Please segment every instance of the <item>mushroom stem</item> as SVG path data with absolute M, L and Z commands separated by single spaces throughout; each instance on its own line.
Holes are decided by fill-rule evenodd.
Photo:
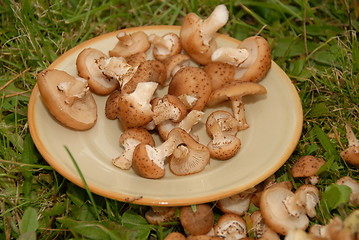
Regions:
M 76 78 L 75 77 L 76 81 L 72 81 L 64 82 L 61 83 L 57 86 L 59 90 L 64 92 L 66 97 L 64 102 L 70 106 L 72 106 L 73 105 L 75 101 L 84 97 L 87 91 L 89 91 L 89 88 L 86 80 L 82 78 Z
M 348 140 L 348 147 L 351 146 L 359 146 L 359 139 L 357 139 L 352 129 L 350 124 L 348 123 L 347 122 L 345 126 L 346 132 L 346 137 Z
M 133 102 L 137 102 L 140 105 L 144 107 L 144 106 L 148 105 L 149 108 L 151 108 L 150 101 L 156 89 L 157 89 L 158 83 L 152 82 L 140 82 L 142 83 L 138 83 L 136 88 L 135 91 L 130 94 L 128 94 L 127 98 L 133 100 Z
M 149 37 L 149 41 L 154 45 L 157 50 L 159 54 L 166 54 L 170 53 L 171 50 L 173 46 L 173 42 L 170 37 L 160 37 L 155 34 L 151 34 Z
M 229 64 L 234 66 L 237 67 L 242 63 L 249 57 L 249 53 L 248 50 L 244 49 L 227 47 L 222 47 L 215 50 L 212 55 L 211 58 L 213 62 L 220 62 Z
M 248 128 L 249 126 L 246 119 L 245 113 L 245 109 L 244 104 L 242 100 L 242 96 L 236 96 L 230 98 L 231 102 L 231 105 L 234 117 L 236 118 L 239 124 L 238 125 L 238 130 L 244 130 Z
M 174 150 L 173 154 L 175 158 L 185 158 L 189 152 L 189 149 L 184 145 L 180 145 Z
M 211 40 L 213 35 L 221 28 L 227 23 L 229 17 L 229 13 L 225 5 L 223 3 L 222 5 L 218 5 L 207 19 L 203 20 L 203 22 L 201 30 L 203 41 L 205 45 L 209 45 L 209 43 Z
M 212 143 L 215 146 L 225 144 L 231 142 L 229 138 L 228 140 L 225 135 L 221 129 L 221 128 L 218 122 L 216 121 L 215 120 L 212 124 L 212 129 L 211 127 L 212 133 L 213 138 Z
M 194 125 L 196 125 L 201 119 L 204 114 L 204 112 L 196 110 L 191 110 L 184 119 L 179 123 L 178 127 L 183 129 L 187 132 L 189 133 Z
M 128 46 L 132 45 L 133 44 L 133 40 L 131 36 L 132 35 L 130 35 L 125 32 L 121 32 L 116 35 L 118 36 L 116 36 L 119 41 L 120 43 L 121 41 L 121 45 Z

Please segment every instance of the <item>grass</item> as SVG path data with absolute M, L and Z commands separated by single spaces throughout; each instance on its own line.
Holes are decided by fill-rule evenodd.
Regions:
M 89 194 L 57 174 L 38 153 L 29 134 L 27 119 L 27 106 L 31 90 L 36 83 L 36 75 L 67 50 L 88 39 L 118 29 L 143 25 L 173 24 L 179 25 L 187 12 L 193 12 L 207 17 L 216 5 L 224 2 L 230 11 L 230 21 L 221 31 L 239 39 L 258 34 L 268 39 L 272 47 L 273 60 L 289 75 L 298 91 L 303 105 L 304 121 L 302 136 L 294 152 L 288 161 L 275 175 L 278 181 L 291 180 L 296 187 L 303 185 L 303 179 L 292 179 L 288 171 L 299 156 L 310 154 L 325 159 L 327 163 L 321 172 L 318 187 L 322 194 L 320 214 L 310 222 L 325 224 L 336 214 L 343 218 L 355 209 L 347 203 L 346 192 L 329 186 L 342 176 L 350 176 L 358 180 L 358 169 L 343 162 L 338 154 L 347 144 L 344 125 L 349 122 L 358 137 L 359 103 L 359 49 L 357 36 L 359 27 L 359 4 L 357 0 L 334 0 L 330 1 L 306 0 L 219 1 L 215 0 L 165 1 L 101 1 L 97 0 L 19 1 L 1 0 L 0 5 L 1 26 L 0 31 L 1 48 L 0 55 L 0 208 L 0 239 L 163 239 L 169 231 L 181 230 L 179 222 L 173 222 L 169 227 L 149 225 L 143 217 L 148 207 L 115 201 L 104 197 Z

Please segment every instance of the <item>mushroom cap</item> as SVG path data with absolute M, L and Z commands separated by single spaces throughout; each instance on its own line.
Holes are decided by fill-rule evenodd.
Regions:
M 182 47 L 185 51 L 193 60 L 199 64 L 203 65 L 208 64 L 211 60 L 211 56 L 217 47 L 217 45 L 214 38 L 211 40 L 208 45 L 203 43 L 202 35 L 200 30 L 202 23 L 202 19 L 194 13 L 188 13 L 183 20 L 180 32 L 180 38 Z
M 184 54 L 176 54 L 176 55 L 166 58 L 163 62 L 166 68 L 167 74 L 166 73 L 167 79 L 168 80 L 170 80 L 171 76 L 175 75 L 175 74 L 181 67 L 188 66 L 190 63 L 190 58 L 188 55 Z
M 201 68 L 192 66 L 188 66 L 180 69 L 173 77 L 169 85 L 168 90 L 168 94 L 176 96 L 184 95 L 185 94 L 193 96 L 197 98 L 197 101 L 192 108 L 192 109 L 201 111 L 205 106 L 210 96 L 212 91 L 212 87 L 210 78 Z
M 132 93 L 140 82 L 156 82 L 160 84 L 164 83 L 166 79 L 166 70 L 164 64 L 156 60 L 146 60 L 139 65 L 137 70 L 132 78 L 123 86 L 122 85 L 121 92 L 124 93 Z
M 349 147 L 341 152 L 340 155 L 344 161 L 355 166 L 359 167 L 359 146 L 349 146 Z
M 321 166 L 325 164 L 325 162 L 323 159 L 315 157 L 310 155 L 306 155 L 299 158 L 295 163 L 291 169 L 291 173 L 293 177 L 308 177 L 316 175 Z
M 115 90 L 109 95 L 106 101 L 105 108 L 105 115 L 108 119 L 113 120 L 117 118 L 119 113 L 119 100 L 121 96 L 121 92 L 119 90 Z
M 236 155 L 239 150 L 241 146 L 241 142 L 240 139 L 235 136 L 226 134 L 224 137 L 224 139 L 223 143 L 215 144 L 214 141 L 210 141 L 207 146 L 208 149 L 211 157 L 216 159 L 219 160 L 227 160 L 231 158 L 235 155 Z
M 147 212 L 146 210 L 145 216 L 146 220 L 151 224 L 156 225 L 158 225 L 175 220 L 176 216 L 176 208 L 174 207 L 151 207 Z
M 147 60 L 147 54 L 144 52 L 140 52 L 135 54 L 134 54 L 127 57 L 125 59 L 128 64 L 134 67 L 140 66 L 139 65 Z
M 309 219 L 305 214 L 301 214 L 298 216 L 293 216 L 289 214 L 283 202 L 289 197 L 293 197 L 294 193 L 284 188 L 278 187 L 272 187 L 263 191 L 260 201 L 260 209 L 265 222 L 271 229 L 280 234 L 285 235 L 291 230 L 295 229 L 299 229 L 304 230 L 308 227 L 309 223 Z
M 153 119 L 156 125 L 161 122 L 166 120 L 170 120 L 176 123 L 181 121 L 186 115 L 187 113 L 187 109 L 185 105 L 175 96 L 167 94 L 161 98 L 156 98 L 151 101 L 152 107 L 153 113 L 154 111 Z
M 126 129 L 121 135 L 119 141 L 122 146 L 126 140 L 129 139 L 134 139 L 140 142 L 154 147 L 155 143 L 153 136 L 145 129 L 143 128 L 128 128 L 130 129 Z
M 267 40 L 260 36 L 252 36 L 247 38 L 241 42 L 238 48 L 245 49 L 249 52 L 249 56 L 239 67 L 236 72 L 235 77 L 236 81 L 247 82 L 257 82 L 261 80 L 265 77 L 271 66 L 271 49 L 269 44 Z
M 345 185 L 351 188 L 352 191 L 350 196 L 349 203 L 354 206 L 357 207 L 359 207 L 359 182 L 348 176 L 346 176 L 341 178 L 336 181 L 336 184 L 343 185 Z
M 150 35 L 149 38 L 150 42 L 154 45 L 153 50 L 153 57 L 157 60 L 162 61 L 169 57 L 179 54 L 182 50 L 182 46 L 181 45 L 179 36 L 176 34 L 171 32 L 159 37 L 155 35 Z
M 194 211 L 192 206 L 184 206 L 180 208 L 180 221 L 187 235 L 200 235 L 208 233 L 212 228 L 214 224 L 214 214 L 212 208 L 209 204 L 197 204 L 199 205 L 195 205 L 195 211 Z
M 218 236 L 203 235 L 199 235 L 193 236 L 195 235 L 191 235 L 187 237 L 187 240 L 223 240 L 223 238 Z
M 91 90 L 95 93 L 101 95 L 108 95 L 116 89 L 118 85 L 118 81 L 115 79 L 109 78 L 104 75 L 102 71 L 99 67 L 97 63 L 99 59 L 104 59 L 108 58 L 106 54 L 101 51 L 97 49 L 91 48 L 86 48 L 81 51 L 76 60 L 76 65 L 78 72 L 79 76 L 88 80 L 88 84 Z
M 203 170 L 210 161 L 210 154 L 206 146 L 199 143 L 195 140 L 184 130 L 180 128 L 175 128 L 169 133 L 168 138 L 173 137 L 177 139 L 177 147 L 173 154 L 169 157 L 169 167 L 172 173 L 180 176 L 192 174 L 197 173 Z
M 151 46 L 146 33 L 142 31 L 138 31 L 130 34 L 128 34 L 125 32 L 120 32 L 117 36 L 118 40 L 119 40 L 113 49 L 109 51 L 109 55 L 112 57 L 123 57 L 125 58 L 137 53 L 142 52 L 146 52 Z
M 74 101 L 72 105 L 65 103 L 66 99 L 66 94 L 59 89 L 59 85 L 66 82 L 72 84 L 77 81 L 76 78 L 61 70 L 53 69 L 47 69 L 38 74 L 37 81 L 42 100 L 49 111 L 57 120 L 67 127 L 77 130 L 86 130 L 92 128 L 96 122 L 97 118 L 97 105 L 90 91 L 84 92 L 84 96 Z
M 208 134 L 211 138 L 213 138 L 212 129 L 212 127 L 215 121 L 219 124 L 221 131 L 226 134 L 235 136 L 237 134 L 238 130 L 238 123 L 236 119 L 234 118 L 232 114 L 227 111 L 222 110 L 219 110 L 212 112 L 208 117 L 206 121 L 206 130 Z
M 257 83 L 249 82 L 232 82 L 232 83 L 224 85 L 224 86 L 213 91 L 207 103 L 208 106 L 213 106 L 224 101 L 229 100 L 227 99 L 232 98 L 249 95 L 266 94 L 267 92 L 266 88 L 262 85 Z
M 164 239 L 165 240 L 186 240 L 186 238 L 182 233 L 176 232 L 172 232 L 168 234 Z
M 225 237 L 223 238 L 227 239 L 241 239 L 247 236 L 247 234 L 246 223 L 242 217 L 236 214 L 230 213 L 225 213 L 219 218 L 217 223 L 214 228 L 214 231 L 217 236 Z
M 232 82 L 234 80 L 235 72 L 235 67 L 229 64 L 220 62 L 211 62 L 204 66 L 203 70 L 208 74 L 211 79 L 212 85 L 212 91 L 217 89 L 228 83 Z
M 140 176 L 145 178 L 156 179 L 162 178 L 165 174 L 165 169 L 159 166 L 153 161 L 150 158 L 147 151 L 147 146 L 150 146 L 148 145 L 143 143 L 139 143 L 136 147 L 133 153 L 132 164 L 132 168 L 136 174 Z
M 236 214 L 241 216 L 245 214 L 244 213 L 248 211 L 253 193 L 249 191 L 244 191 L 246 192 L 239 193 L 228 197 L 223 199 L 220 199 L 217 204 L 220 210 L 224 213 L 231 213 Z

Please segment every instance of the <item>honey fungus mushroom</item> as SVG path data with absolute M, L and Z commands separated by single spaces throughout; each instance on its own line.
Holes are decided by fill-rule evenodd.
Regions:
M 65 126 L 77 130 L 86 130 L 91 128 L 95 125 L 97 118 L 97 105 L 90 91 L 86 80 L 81 78 L 77 78 L 61 70 L 53 69 L 47 69 L 38 74 L 37 78 L 37 82 L 42 99 L 46 107 L 55 118 Z
M 242 97 L 249 95 L 254 95 L 265 94 L 268 92 L 264 86 L 257 83 L 247 82 L 232 82 L 221 87 L 213 91 L 207 103 L 208 106 L 215 106 L 215 105 L 225 101 L 230 100 L 232 111 L 234 116 L 237 120 L 239 124 L 237 129 L 242 130 L 247 129 L 249 126 L 246 119 L 244 103 Z
M 217 223 L 214 228 L 215 235 L 222 237 L 229 240 L 233 240 L 245 238 L 247 235 L 247 229 L 246 224 L 243 218 L 239 215 L 230 213 L 225 213 L 227 214 L 224 214 L 219 218 Z
M 117 35 L 118 42 L 117 43 L 113 49 L 109 51 L 109 55 L 112 57 L 123 57 L 125 58 L 137 53 L 141 52 L 145 52 L 149 49 L 151 45 L 148 39 L 148 38 L 147 34 L 142 31 L 132 32 L 134 33 L 128 33 L 125 31 L 120 31 Z
M 217 47 L 217 45 L 215 41 L 214 34 L 228 22 L 229 13 L 225 5 L 218 5 L 213 11 L 208 18 L 202 20 L 199 16 L 194 13 L 190 13 L 186 15 L 182 24 L 180 34 L 180 38 L 182 47 L 185 51 L 193 60 L 199 64 L 204 65 L 208 64 L 211 60 L 211 56 L 213 52 Z
M 203 69 L 209 76 L 211 80 L 212 86 L 212 91 L 217 89 L 233 81 L 234 81 L 235 71 L 236 71 L 235 67 L 229 64 L 220 62 L 211 62 L 206 65 L 205 65 Z
M 180 69 L 173 77 L 169 85 L 168 90 L 168 94 L 176 96 L 187 95 L 195 97 L 197 100 L 192 109 L 200 111 L 204 109 L 211 94 L 212 90 L 211 80 L 207 74 L 201 68 L 192 66 L 188 66 Z
M 155 125 L 157 125 L 162 122 L 166 120 L 169 120 L 175 123 L 180 121 L 185 117 L 187 113 L 187 109 L 185 106 L 177 97 L 168 94 L 160 98 L 158 97 L 152 100 L 153 118 Z
M 100 68 L 99 61 L 103 60 L 108 58 L 108 56 L 100 50 L 92 48 L 86 48 L 81 51 L 76 60 L 76 65 L 78 72 L 79 76 L 88 80 L 88 84 L 91 90 L 95 93 L 101 95 L 107 95 L 114 91 L 118 87 L 118 83 L 117 79 L 111 78 L 106 76 Z
M 153 46 L 153 57 L 157 60 L 162 61 L 169 57 L 179 54 L 180 54 L 182 48 L 179 37 L 177 34 L 173 33 L 170 32 L 162 36 L 159 36 L 155 34 L 151 34 L 148 38 L 150 42 Z
M 189 236 L 194 235 L 192 236 L 207 234 L 212 228 L 214 224 L 214 213 L 211 206 L 208 204 L 198 204 L 194 206 L 184 206 L 180 208 L 180 216 L 179 216 L 181 224 L 184 229 L 185 233 Z
M 301 156 L 294 164 L 291 169 L 291 173 L 293 177 L 306 177 L 310 183 L 315 184 L 319 178 L 317 174 L 319 170 L 325 163 L 325 162 L 322 158 L 318 158 L 314 156 L 310 155 L 304 155 L 306 156 Z
M 359 167 L 359 141 L 356 137 L 349 123 L 348 122 L 345 126 L 346 130 L 346 135 L 348 142 L 348 147 L 340 153 L 340 155 L 344 161 L 355 166 Z

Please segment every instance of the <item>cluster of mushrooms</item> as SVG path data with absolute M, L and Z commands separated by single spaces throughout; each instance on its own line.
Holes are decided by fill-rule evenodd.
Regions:
M 277 182 L 273 175 L 261 183 L 247 190 L 229 197 L 221 199 L 213 203 L 206 203 L 189 206 L 175 207 L 153 206 L 144 214 L 150 224 L 165 226 L 170 223 L 179 222 L 184 230 L 180 232 L 172 232 L 166 236 L 165 240 L 219 240 L 223 239 L 230 240 L 246 239 L 276 240 L 282 239 L 291 240 L 355 240 L 359 238 L 359 210 L 354 211 L 343 220 L 337 216 L 333 217 L 326 225 L 315 224 L 309 225 L 309 219 L 314 219 L 317 215 L 318 205 L 320 201 L 320 193 L 316 185 L 319 179 L 317 172 L 326 161 L 311 155 L 307 155 L 299 158 L 290 171 L 293 178 L 303 178 L 305 183 L 294 191 L 291 181 Z M 337 180 L 335 184 L 347 186 L 352 190 L 348 204 L 356 208 L 359 207 L 359 183 L 348 175 Z M 220 215 L 216 219 L 215 214 L 220 210 Z M 249 211 L 251 204 L 254 210 Z
M 113 158 L 113 164 L 122 169 L 132 169 L 140 176 L 153 179 L 162 178 L 165 174 L 164 166 L 167 162 L 172 173 L 179 176 L 197 173 L 203 170 L 211 159 L 226 160 L 232 158 L 240 149 L 242 141 L 236 136 L 238 131 L 246 129 L 250 126 L 246 120 L 243 97 L 247 95 L 266 94 L 266 88 L 257 82 L 264 78 L 271 66 L 271 50 L 268 42 L 260 36 L 252 36 L 241 42 L 238 47 L 218 47 L 216 41 L 216 32 L 228 22 L 229 14 L 225 5 L 218 5 L 207 19 L 202 19 L 192 12 L 185 16 L 179 35 L 171 32 L 161 36 L 140 31 L 129 33 L 121 30 L 117 36 L 118 42 L 107 54 L 95 48 L 87 48 L 80 52 L 76 61 L 78 76 L 72 76 L 63 70 L 47 69 L 38 74 L 38 85 L 44 103 L 55 118 L 68 127 L 78 130 L 89 130 L 97 121 L 97 106 L 92 94 L 108 96 L 105 108 L 106 118 L 113 120 L 118 119 L 123 129 L 120 139 L 120 144 L 124 149 L 120 155 Z M 203 143 L 191 130 L 203 117 L 205 107 L 215 106 L 223 102 L 231 103 L 232 113 L 222 110 L 214 111 L 205 122 L 208 135 L 213 139 L 208 143 Z M 153 131 L 157 133 L 163 141 L 161 145 L 156 146 L 152 136 Z M 159 96 L 158 89 L 167 89 L 165 95 Z

